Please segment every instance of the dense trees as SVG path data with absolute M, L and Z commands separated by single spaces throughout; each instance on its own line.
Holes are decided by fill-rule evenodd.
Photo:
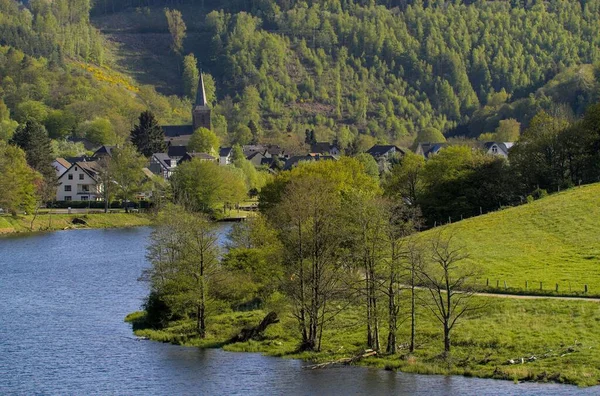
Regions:
M 214 132 L 206 128 L 200 127 L 193 133 L 188 144 L 188 150 L 191 152 L 200 152 L 207 153 L 213 155 L 217 155 L 220 145 L 219 139 Z
M 114 186 L 116 196 L 124 201 L 127 213 L 129 207 L 128 203 L 134 200 L 137 194 L 144 191 L 144 183 L 148 177 L 141 170 L 146 164 L 146 160 L 142 155 L 137 152 L 135 147 L 131 144 L 125 144 L 124 146 L 113 148 L 111 158 L 108 164 L 110 177 L 107 181 Z
M 157 153 L 165 152 L 166 147 L 164 134 L 153 113 L 147 110 L 140 114 L 138 123 L 132 128 L 130 135 L 130 140 L 140 153 L 149 158 L 152 154 Z
M 51 142 L 44 127 L 34 120 L 29 120 L 24 124 L 20 125 L 15 132 L 10 142 L 19 147 L 25 151 L 28 165 L 42 174 L 48 180 L 55 178 L 55 171 L 51 164 L 53 159 L 52 154 Z
M 41 179 L 41 175 L 35 171 L 28 165 L 25 152 L 17 147 L 0 140 L 0 207 L 14 214 L 18 211 L 30 211 L 34 208 L 36 200 L 36 187 Z

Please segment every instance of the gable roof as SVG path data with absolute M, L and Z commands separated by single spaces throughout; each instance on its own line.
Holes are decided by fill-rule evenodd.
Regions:
M 495 145 L 507 155 L 509 150 L 514 144 L 513 142 L 485 142 L 484 145 L 485 150 L 488 151 Z
M 160 164 L 160 166 L 166 170 L 170 170 L 172 166 L 171 163 L 171 159 L 167 153 L 156 153 L 152 156 L 156 161 L 156 162 Z
M 394 145 L 375 145 L 365 152 L 375 157 L 378 157 L 386 154 L 393 149 L 397 152 L 398 152 L 402 154 L 406 153 L 400 148 Z
M 169 145 L 167 149 L 167 153 L 168 157 L 172 158 L 177 157 L 183 157 L 186 153 L 188 151 L 186 145 Z
M 187 152 L 178 163 L 184 162 L 190 160 L 194 158 L 197 158 L 201 160 L 215 161 L 216 159 L 215 157 L 209 154 L 201 152 Z
M 95 181 L 97 181 L 97 177 L 100 170 L 99 164 L 95 161 L 90 161 L 88 162 L 84 161 L 76 162 L 71 165 L 62 175 L 58 177 L 58 181 L 64 176 L 69 173 L 71 169 L 77 166 L 85 173 Z
M 416 152 L 421 154 L 426 158 L 433 154 L 437 154 L 441 149 L 448 146 L 448 143 L 419 143 Z
M 232 147 L 221 147 L 219 150 L 219 157 L 228 157 L 231 153 L 232 151 Z
M 68 169 L 71 165 L 71 163 L 65 159 L 58 157 L 60 158 L 56 158 L 55 161 L 56 162 L 62 166 Z
M 92 156 L 93 157 L 97 157 L 105 155 L 112 156 L 112 151 L 115 147 L 116 146 L 112 146 L 104 145 L 100 147 L 100 148 L 96 150 Z
M 311 145 L 311 153 L 317 153 L 321 154 L 328 153 L 335 148 L 337 148 L 337 146 L 328 142 L 317 142 Z

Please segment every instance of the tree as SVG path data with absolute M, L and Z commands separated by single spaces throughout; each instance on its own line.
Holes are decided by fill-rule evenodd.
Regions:
M 420 143 L 441 143 L 446 142 L 446 139 L 442 133 L 437 129 L 429 127 L 431 128 L 426 128 L 422 129 L 418 132 L 416 137 L 415 144 Z
M 202 214 L 184 212 L 182 207 L 168 206 L 157 218 L 156 227 L 150 237 L 150 243 L 147 249 L 147 257 L 152 266 L 144 274 L 144 279 L 150 282 L 151 290 L 161 297 L 168 305 L 171 310 L 183 316 L 191 316 L 196 318 L 196 330 L 201 338 L 205 338 L 210 297 L 209 293 L 219 269 L 219 254 L 218 235 L 212 222 Z
M 40 174 L 33 170 L 27 163 L 25 152 L 21 149 L 0 140 L 0 207 L 10 212 L 14 215 L 17 211 L 22 210 L 29 212 L 35 207 L 36 199 L 36 186 L 42 178 Z
M 386 178 L 384 182 L 384 189 L 387 196 L 394 197 L 400 197 L 405 200 L 410 206 L 416 206 L 419 198 L 423 191 L 423 179 L 422 175 L 425 164 L 423 156 L 415 154 L 409 151 L 404 155 L 399 164 L 395 165 L 390 173 Z
M 518 140 L 520 135 L 521 124 L 515 119 L 511 118 L 511 119 L 500 120 L 498 126 L 495 131 L 495 141 L 500 142 L 514 142 Z
M 181 55 L 183 48 L 183 41 L 186 36 L 186 26 L 183 20 L 181 12 L 178 10 L 171 10 L 166 7 L 164 11 L 167 19 L 168 27 L 172 40 L 171 48 L 177 55 Z
M 157 121 L 154 115 L 151 111 L 148 110 L 141 113 L 139 117 L 139 121 L 131 131 L 130 136 L 131 141 L 140 153 L 146 157 L 150 157 L 155 153 L 161 153 L 166 151 L 166 146 L 164 133 Z
M 111 123 L 108 119 L 104 118 L 96 118 L 95 120 L 87 122 L 83 125 L 83 130 L 86 138 L 90 141 L 99 145 L 114 145 L 116 142 L 116 134 L 113 127 Z
M 183 80 L 184 94 L 193 102 L 195 99 L 200 77 L 199 71 L 197 65 L 197 61 L 194 54 L 189 54 L 184 57 L 183 64 Z
M 109 167 L 109 173 L 116 191 L 115 195 L 124 201 L 126 212 L 128 212 L 128 202 L 132 201 L 138 193 L 143 192 L 146 176 L 141 169 L 146 166 L 146 160 L 142 155 L 138 153 L 133 145 L 127 143 L 122 147 L 113 149 Z
M 188 144 L 188 150 L 192 152 L 201 152 L 215 155 L 218 151 L 220 144 L 219 139 L 214 132 L 206 128 L 201 127 L 196 130 L 192 135 Z
M 362 163 L 367 174 L 379 180 L 379 167 L 376 160 L 369 154 L 365 153 L 361 153 L 355 156 L 358 161 Z
M 474 292 L 470 284 L 475 278 L 476 272 L 473 266 L 464 264 L 464 260 L 468 257 L 463 248 L 455 246 L 453 235 L 447 236 L 441 231 L 435 233 L 429 241 L 429 257 L 420 273 L 420 278 L 427 289 L 431 298 L 423 300 L 424 304 L 432 313 L 443 328 L 444 354 L 449 355 L 451 348 L 451 332 L 456 324 L 468 313 L 481 309 L 483 305 L 478 305 L 473 297 Z
M 44 127 L 36 121 L 30 120 L 24 124 L 20 125 L 15 132 L 10 142 L 16 145 L 25 151 L 27 159 L 27 163 L 34 169 L 42 174 L 44 178 L 49 180 L 55 178 L 55 171 L 51 164 L 53 159 L 52 152 L 51 141 Z

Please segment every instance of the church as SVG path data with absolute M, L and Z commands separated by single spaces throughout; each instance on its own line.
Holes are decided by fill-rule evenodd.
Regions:
M 178 151 L 185 152 L 191 136 L 195 130 L 202 127 L 207 129 L 211 129 L 211 110 L 208 105 L 207 101 L 202 73 L 201 72 L 195 102 L 192 108 L 192 125 L 179 125 L 163 126 L 162 128 L 164 133 L 165 139 L 170 151 Z

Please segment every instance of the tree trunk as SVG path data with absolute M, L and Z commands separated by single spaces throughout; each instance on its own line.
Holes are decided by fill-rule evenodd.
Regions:
M 447 355 L 449 353 L 451 348 L 450 337 L 450 330 L 447 323 L 444 323 L 444 350 Z
M 390 274 L 388 289 L 388 316 L 389 318 L 387 348 L 386 351 L 389 354 L 396 354 L 396 339 L 397 323 L 396 310 L 395 297 L 394 280 L 395 276 L 392 270 Z
M 415 278 L 414 280 L 415 272 L 412 268 L 411 275 L 411 332 L 410 345 L 409 349 L 410 353 L 413 353 L 415 349 L 416 324 L 415 300 L 416 299 L 415 292 Z

